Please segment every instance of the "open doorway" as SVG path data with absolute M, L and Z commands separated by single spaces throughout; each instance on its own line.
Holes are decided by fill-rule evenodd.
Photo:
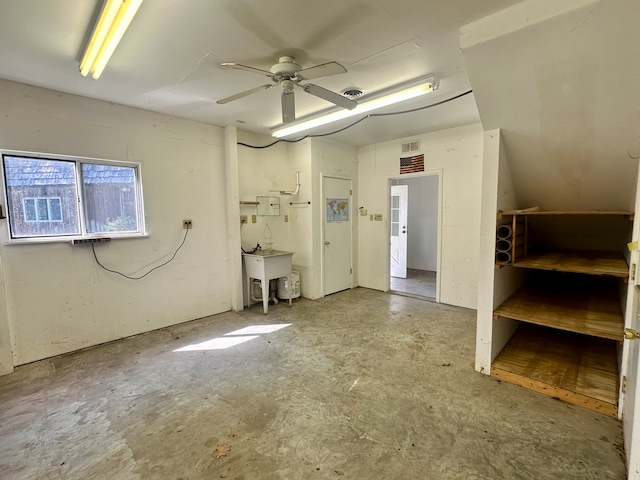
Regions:
M 440 175 L 433 174 L 417 177 L 391 179 L 390 198 L 390 231 L 389 287 L 390 291 L 423 298 L 434 301 L 439 301 L 439 244 L 439 219 Z

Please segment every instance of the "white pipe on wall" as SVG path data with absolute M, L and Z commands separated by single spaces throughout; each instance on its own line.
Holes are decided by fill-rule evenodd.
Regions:
M 298 170 L 296 173 L 296 187 L 294 191 L 289 191 L 279 190 L 281 191 L 275 190 L 269 190 L 273 192 L 277 192 L 281 195 L 294 196 L 298 194 L 300 189 L 300 185 L 299 172 Z

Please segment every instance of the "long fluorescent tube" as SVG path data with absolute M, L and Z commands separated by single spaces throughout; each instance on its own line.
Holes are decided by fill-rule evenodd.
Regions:
M 106 0 L 85 51 L 80 64 L 80 72 L 82 76 L 92 75 L 92 79 L 98 79 L 102 73 L 106 65 L 137 11 L 143 0 Z
M 427 94 L 437 89 L 439 85 L 437 80 L 433 75 L 429 79 L 418 85 L 396 92 L 359 104 L 355 109 L 351 110 L 342 109 L 314 118 L 291 125 L 274 128 L 272 131 L 272 136 L 279 138 L 291 135 L 320 126 L 337 121 L 368 112 L 410 99 Z

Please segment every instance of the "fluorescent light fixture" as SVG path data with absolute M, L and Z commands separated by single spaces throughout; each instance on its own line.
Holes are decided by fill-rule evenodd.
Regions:
M 439 85 L 435 76 L 430 76 L 417 85 L 364 102 L 358 105 L 355 109 L 351 110 L 342 109 L 328 113 L 327 114 L 291 125 L 277 127 L 272 130 L 272 136 L 279 138 L 291 135 L 320 126 L 372 111 L 378 109 L 427 94 L 437 89 Z
M 98 20 L 80 63 L 80 72 L 83 77 L 91 73 L 92 79 L 98 79 L 102 73 L 106 65 L 137 11 L 143 0 L 105 0 Z

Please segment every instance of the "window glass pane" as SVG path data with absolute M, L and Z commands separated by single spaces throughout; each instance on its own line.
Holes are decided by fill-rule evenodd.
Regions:
M 392 222 L 399 222 L 399 210 L 393 210 L 391 211 L 392 217 Z
M 25 221 L 29 222 L 33 221 L 37 221 L 35 203 L 35 199 L 24 199 L 23 204 Z
M 392 208 L 399 208 L 399 196 L 392 196 Z
M 50 198 L 49 201 L 49 216 L 51 221 L 62 221 L 62 217 L 61 202 L 59 198 Z
M 398 236 L 399 234 L 399 224 L 397 223 L 392 223 L 391 226 L 391 231 L 392 229 L 391 235 L 394 236 Z
M 136 168 L 94 164 L 83 164 L 82 168 L 87 228 L 87 233 L 97 233 L 139 231 L 137 210 L 136 191 Z
M 46 198 L 40 198 L 36 200 L 36 204 L 37 208 L 36 212 L 37 220 L 40 221 L 49 221 L 48 210 L 48 202 Z
M 10 221 L 11 234 L 13 238 L 66 235 L 76 235 L 80 233 L 75 175 L 75 163 L 68 161 L 39 159 L 4 155 L 4 162 L 5 178 L 7 189 L 8 210 Z M 50 204 L 48 199 L 53 198 L 59 202 L 60 220 L 50 219 Z

